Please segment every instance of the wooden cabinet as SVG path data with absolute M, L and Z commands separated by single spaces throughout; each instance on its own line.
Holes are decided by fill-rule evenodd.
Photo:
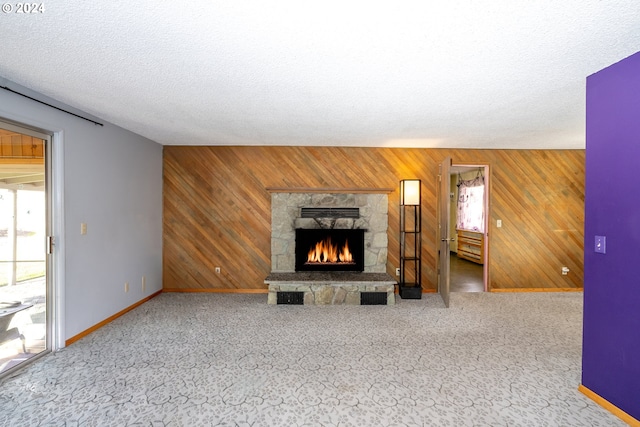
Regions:
M 457 256 L 482 265 L 484 261 L 484 233 L 476 232 L 465 230 L 458 230 L 457 231 Z

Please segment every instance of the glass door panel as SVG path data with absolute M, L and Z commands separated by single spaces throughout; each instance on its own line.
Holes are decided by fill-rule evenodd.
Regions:
M 47 260 L 46 249 L 47 227 L 47 207 L 45 185 L 45 140 L 0 127 L 0 375 L 48 349 L 47 330 Z

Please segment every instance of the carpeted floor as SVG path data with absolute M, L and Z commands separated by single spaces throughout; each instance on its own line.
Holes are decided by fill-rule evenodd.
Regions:
M 445 309 L 438 295 L 427 295 L 421 300 L 400 300 L 396 306 L 267 306 L 266 295 L 210 294 L 163 294 L 56 354 L 47 355 L 0 385 L 0 426 L 511 426 L 622 426 L 626 425 L 577 391 L 581 369 L 582 293 L 536 293 L 526 294 L 452 293 L 451 308 Z

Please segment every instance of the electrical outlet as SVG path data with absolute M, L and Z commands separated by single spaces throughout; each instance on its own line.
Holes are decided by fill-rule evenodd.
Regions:
M 81 223 L 80 227 L 80 231 L 81 235 L 86 235 L 87 233 L 87 224 L 85 223 Z
M 145 276 L 142 276 L 141 287 L 142 285 L 142 292 L 145 292 L 146 286 L 146 280 Z
M 128 292 L 129 290 L 129 283 L 127 282 L 125 282 L 125 286 L 124 288 L 125 292 Z
M 215 273 L 220 274 L 221 272 L 221 268 L 219 267 L 215 267 Z
M 396 268 L 396 276 L 400 276 L 400 268 Z

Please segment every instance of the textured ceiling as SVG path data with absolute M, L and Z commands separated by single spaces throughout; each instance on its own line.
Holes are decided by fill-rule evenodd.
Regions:
M 351 1 L 212 1 L 116 0 L 97 2 L 67 0 L 44 2 L 44 13 L 21 14 L 14 11 L 0 14 L 0 76 L 164 144 L 205 145 L 308 145 L 520 148 L 585 148 L 585 77 L 640 50 L 640 6 L 637 0 L 546 0 Z

